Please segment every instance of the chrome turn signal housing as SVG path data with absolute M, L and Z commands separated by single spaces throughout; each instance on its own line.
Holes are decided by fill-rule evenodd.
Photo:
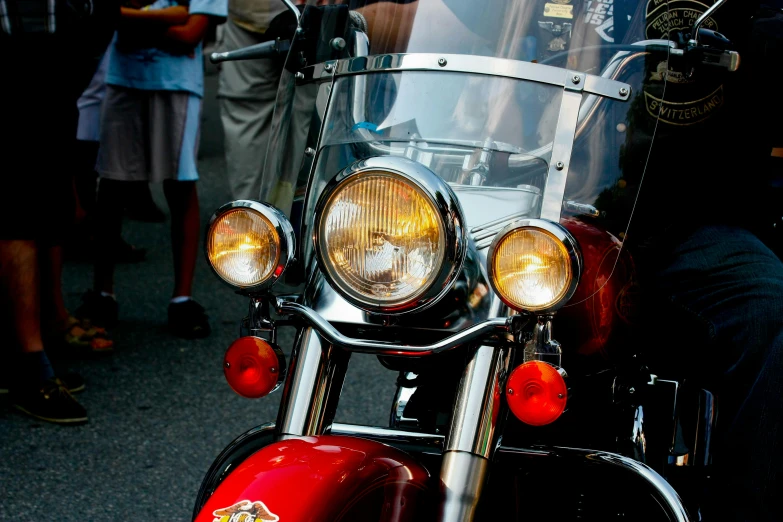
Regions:
M 295 240 L 293 227 L 283 213 L 268 204 L 247 200 L 237 200 L 220 207 L 211 218 L 206 233 L 205 245 L 208 262 L 217 275 L 230 285 L 248 293 L 264 290 L 270 287 L 281 277 L 293 258 L 295 249 Z
M 374 157 L 354 164 L 337 175 L 324 190 L 316 207 L 314 226 L 314 243 L 319 265 L 336 291 L 354 305 L 367 311 L 388 314 L 400 314 L 423 309 L 440 299 L 453 285 L 466 255 L 467 239 L 462 210 L 451 188 L 439 177 L 425 166 L 405 158 L 393 157 Z
M 563 306 L 573 295 L 581 275 L 582 260 L 577 242 L 567 230 L 558 224 L 539 219 L 529 219 L 512 223 L 497 234 L 490 247 L 488 258 L 488 272 L 491 285 L 503 302 L 517 311 L 540 312 L 552 312 Z

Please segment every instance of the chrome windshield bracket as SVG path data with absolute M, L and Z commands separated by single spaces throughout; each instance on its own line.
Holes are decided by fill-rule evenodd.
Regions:
M 559 224 L 568 175 L 574 139 L 576 131 L 582 97 L 582 92 L 565 88 L 563 93 L 559 116 L 553 142 L 551 158 L 542 203 L 541 218 L 554 222 Z
M 621 101 L 629 100 L 630 86 L 624 83 L 599 76 L 570 71 L 549 65 L 492 57 L 454 54 L 416 53 L 407 54 L 400 53 L 356 57 L 340 60 L 321 63 L 306 67 L 300 70 L 299 82 L 320 81 L 334 77 L 381 72 L 424 71 L 475 74 L 502 77 L 536 82 L 584 92 Z M 575 77 L 579 77 L 578 81 L 574 82 Z

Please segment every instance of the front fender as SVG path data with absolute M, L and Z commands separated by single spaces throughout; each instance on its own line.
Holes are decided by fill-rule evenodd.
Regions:
M 342 436 L 318 436 L 299 438 L 277 442 L 261 449 L 245 460 L 223 480 L 199 513 L 196 522 L 245 522 L 278 521 L 282 522 L 373 521 L 396 522 L 433 519 L 434 503 L 430 494 L 430 476 L 427 470 L 407 454 L 389 446 L 369 440 Z

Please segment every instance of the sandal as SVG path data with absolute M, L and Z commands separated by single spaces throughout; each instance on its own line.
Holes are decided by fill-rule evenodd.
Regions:
M 72 316 L 69 316 L 64 334 L 64 339 L 65 343 L 68 347 L 75 348 L 79 350 L 87 350 L 93 353 L 103 353 L 112 351 L 114 343 L 109 337 L 105 329 L 91 324 L 87 319 L 80 320 Z

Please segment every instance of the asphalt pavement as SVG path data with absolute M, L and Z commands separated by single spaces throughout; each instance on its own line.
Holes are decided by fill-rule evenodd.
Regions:
M 86 379 L 87 389 L 76 397 L 89 411 L 89 424 L 77 427 L 61 427 L 25 417 L 8 407 L 5 397 L 0 397 L 0 521 L 168 520 L 189 521 L 198 486 L 215 456 L 236 436 L 253 427 L 275 419 L 281 392 L 259 400 L 246 400 L 234 394 L 225 381 L 221 367 L 223 352 L 238 335 L 238 324 L 248 304 L 214 276 L 202 256 L 198 261 L 194 297 L 207 308 L 214 333 L 205 340 L 187 341 L 171 336 L 166 329 L 166 312 L 172 286 L 171 250 L 168 223 L 152 224 L 125 221 L 123 236 L 132 244 L 149 249 L 145 262 L 118 266 L 116 288 L 120 310 L 120 323 L 112 333 L 116 346 L 114 353 L 97 358 L 64 362 L 55 369 L 77 371 Z M 352 359 L 336 420 L 385 426 L 392 400 L 394 375 L 386 370 L 371 356 L 356 356 Z M 199 166 L 202 227 L 214 209 L 230 199 L 225 173 L 220 122 L 215 95 L 216 75 L 207 75 Z M 67 304 L 74 310 L 92 278 L 91 265 L 71 262 L 65 267 L 63 289 Z M 293 331 L 283 331 L 279 342 L 286 354 L 290 353 Z M 153 186 L 153 194 L 162 209 L 167 210 L 160 186 Z

